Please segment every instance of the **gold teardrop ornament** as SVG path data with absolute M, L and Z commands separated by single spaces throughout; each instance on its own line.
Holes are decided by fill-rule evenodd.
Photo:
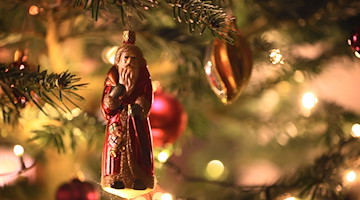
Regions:
M 204 69 L 206 74 L 207 79 L 211 88 L 223 104 L 231 104 L 238 98 L 245 88 L 249 81 L 252 69 L 252 56 L 250 48 L 246 40 L 236 27 L 235 22 L 230 23 L 231 29 L 228 34 L 233 40 L 233 44 L 228 43 L 217 38 L 213 42 L 209 47 L 206 56 Z

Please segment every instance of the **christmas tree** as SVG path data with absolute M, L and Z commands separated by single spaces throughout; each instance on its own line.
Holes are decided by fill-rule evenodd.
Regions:
M 283 0 L 221 0 L 163 0 L 74 0 L 70 1 L 54 0 L 2 0 L 0 6 L 0 200 L 55 199 L 59 200 L 102 199 L 124 199 L 103 190 L 101 186 L 101 164 L 106 121 L 101 112 L 105 77 L 114 63 L 115 52 L 123 44 L 122 31 L 129 30 L 136 32 L 136 45 L 141 49 L 151 76 L 154 95 L 149 117 L 153 136 L 153 147 L 155 186 L 151 192 L 132 198 L 138 200 L 150 199 L 165 200 L 241 199 L 286 200 L 360 199 L 359 178 L 360 97 L 358 88 L 360 72 L 360 2 L 352 0 L 287 1 Z

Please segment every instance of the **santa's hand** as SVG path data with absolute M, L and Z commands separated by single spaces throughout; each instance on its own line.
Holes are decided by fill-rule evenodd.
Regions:
M 118 84 L 112 88 L 109 94 L 110 97 L 116 99 L 117 99 L 122 96 L 124 95 L 125 91 L 126 90 L 124 85 L 122 84 Z

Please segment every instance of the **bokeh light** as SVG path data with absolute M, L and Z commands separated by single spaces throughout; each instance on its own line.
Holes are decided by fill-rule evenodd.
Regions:
M 157 159 L 160 161 L 158 162 L 165 163 L 167 161 L 170 156 L 169 152 L 164 150 L 165 151 L 162 151 L 158 154 Z
M 115 62 L 115 56 L 116 52 L 119 47 L 118 46 L 114 46 L 112 47 L 106 47 L 102 52 L 102 60 L 106 63 L 114 64 Z
M 350 183 L 354 182 L 357 178 L 357 176 L 356 172 L 351 170 L 352 171 L 348 171 L 345 176 L 345 180 L 349 183 Z
M 307 109 L 311 109 L 317 104 L 318 100 L 315 94 L 311 92 L 306 92 L 302 97 L 302 103 L 303 107 Z
M 274 49 L 270 51 L 270 56 L 269 54 L 270 60 L 272 63 L 273 64 L 284 64 L 284 62 L 283 55 L 282 55 L 280 50 L 278 49 Z
M 24 152 L 24 148 L 20 145 L 15 145 L 13 149 L 14 154 L 19 157 L 22 156 L 23 156 Z
M 223 173 L 225 168 L 222 162 L 218 160 L 212 160 L 207 164 L 206 171 L 207 175 L 212 179 L 218 179 Z
M 360 124 L 357 123 L 353 125 L 351 129 L 351 132 L 354 137 L 360 137 Z
M 301 71 L 297 70 L 294 72 L 293 78 L 296 82 L 300 83 L 304 82 L 305 78 L 303 73 Z
M 28 14 L 35 16 L 33 15 L 38 15 L 39 14 L 41 10 L 38 6 L 34 5 L 30 6 L 28 13 L 30 13 Z
M 162 193 L 161 200 L 173 200 L 173 196 L 169 193 L 164 193 L 163 195 Z

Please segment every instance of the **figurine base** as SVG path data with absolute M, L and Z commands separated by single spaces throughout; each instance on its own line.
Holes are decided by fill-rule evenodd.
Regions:
M 107 192 L 123 198 L 129 199 L 137 197 L 150 192 L 154 189 L 151 188 L 147 188 L 144 190 L 135 190 L 131 188 L 117 189 L 116 189 L 109 187 L 103 187 L 102 189 Z

